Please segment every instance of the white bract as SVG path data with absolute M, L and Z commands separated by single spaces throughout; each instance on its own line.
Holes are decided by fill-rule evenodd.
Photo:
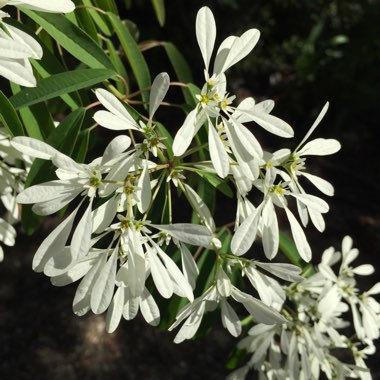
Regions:
M 69 13 L 75 10 L 75 4 L 70 0 L 53 0 L 55 1 L 47 0 L 0 0 L 0 8 L 9 5 L 18 6 L 29 9 L 39 11 L 45 12 L 60 13 Z

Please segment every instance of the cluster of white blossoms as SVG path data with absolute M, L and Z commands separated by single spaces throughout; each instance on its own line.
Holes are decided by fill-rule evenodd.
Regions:
M 1 214 L 4 218 L 0 217 L 0 242 L 7 246 L 13 246 L 15 243 L 16 231 L 13 225 L 21 219 L 20 208 L 16 201 L 16 196 L 24 189 L 24 182 L 30 167 L 31 161 L 29 157 L 20 153 L 10 145 L 10 137 L 4 128 L 0 128 L 0 200 Z M 3 249 L 0 244 L 0 261 L 3 261 Z
M 280 239 L 277 211 L 282 209 L 286 216 L 297 248 L 302 259 L 308 263 L 313 256 L 303 229 L 310 221 L 321 233 L 325 227 L 323 216 L 330 208 L 324 200 L 305 191 L 301 179 L 305 178 L 324 194 L 332 197 L 334 190 L 330 183 L 306 171 L 306 156 L 331 155 L 341 148 L 335 139 L 309 138 L 328 110 L 327 102 L 306 135 L 295 149 L 282 149 L 273 153 L 265 152 L 246 124 L 252 122 L 280 137 L 293 138 L 293 130 L 286 122 L 270 114 L 274 106 L 272 99 L 257 103 L 249 97 L 235 107 L 233 101 L 235 97 L 227 92 L 226 71 L 250 53 L 258 41 L 260 32 L 252 28 L 239 37 L 231 36 L 224 40 L 217 51 L 212 71 L 210 67 L 216 36 L 215 20 L 210 9 L 204 6 L 197 14 L 196 35 L 205 65 L 205 83 L 196 98 L 197 102 L 172 140 L 162 136 L 155 116 L 171 85 L 168 73 L 156 75 L 150 90 L 148 117 L 141 116 L 125 106 L 122 95 L 99 88 L 94 92 L 102 109 L 93 115 L 96 124 L 113 131 L 128 132 L 114 137 L 107 145 L 102 156 L 87 164 L 79 163 L 44 142 L 28 137 L 14 137 L 11 146 L 29 157 L 52 161 L 58 179 L 25 188 L 16 198 L 18 204 L 33 204 L 32 210 L 39 215 L 50 215 L 66 207 L 68 215 L 42 242 L 33 259 L 33 269 L 48 276 L 54 286 L 63 286 L 79 281 L 73 303 L 74 314 L 107 312 L 106 329 L 110 332 L 115 330 L 123 317 L 130 321 L 140 312 L 148 324 L 160 324 L 159 298 L 169 299 L 176 295 L 186 300 L 169 329 L 180 328 L 174 340 L 177 344 L 196 335 L 206 312 L 219 309 L 223 326 L 235 337 L 241 335 L 244 312 L 257 324 L 240 345 L 254 354 L 248 364 L 233 374 L 232 378 L 243 378 L 250 368 L 266 371 L 268 379 L 317 379 L 321 370 L 331 379 L 348 374 L 363 376 L 363 358 L 374 346 L 368 343 L 379 336 L 379 307 L 371 296 L 379 291 L 379 284 L 363 295 L 358 293 L 353 274 L 365 274 L 372 269 L 368 266 L 349 268 L 355 253 L 346 237 L 342 251 L 343 263 L 337 276 L 331 268 L 340 254 L 326 251 L 318 273 L 304 281 L 299 267 L 285 263 L 266 263 L 244 256 L 259 237 L 268 260 L 276 257 Z M 187 179 L 193 172 L 221 181 L 228 178 L 236 187 L 236 221 L 218 228 L 209 208 Z M 173 207 L 172 194 L 184 195 L 201 224 L 173 223 L 183 212 Z M 204 291 L 200 295 L 197 286 L 200 271 L 195 258 L 203 254 L 215 256 L 215 263 Z M 351 307 L 358 342 L 367 345 L 363 349 L 339 332 L 347 324 L 340 316 Z M 332 347 L 350 348 L 355 354 L 356 366 L 343 365 L 331 352 Z M 57 7 L 43 8 L 44 1 L 10 1 L 6 4 L 33 6 L 48 11 L 67 11 L 71 10 L 66 1 L 56 2 Z M 207 130 L 208 144 L 191 145 L 200 128 Z M 8 60 L 26 65 L 29 56 L 12 56 Z M 254 190 L 263 199 L 256 206 L 250 200 Z M 294 200 L 299 218 L 291 211 L 289 200 Z M 8 226 L 7 242 L 12 244 L 13 230 Z M 230 231 L 231 239 L 222 239 L 221 231 Z M 11 27 L 6 37 L 11 38 L 14 31 Z
M 327 379 L 343 380 L 347 378 L 373 379 L 365 363 L 366 356 L 375 354 L 374 340 L 379 338 L 380 320 L 380 305 L 372 296 L 380 294 L 380 281 L 365 292 L 359 292 L 355 276 L 371 275 L 375 269 L 368 263 L 351 268 L 351 263 L 358 255 L 358 250 L 352 247 L 352 239 L 348 235 L 343 239 L 341 252 L 336 252 L 332 246 L 324 252 L 316 273 L 300 282 L 292 284 L 285 289 L 288 303 L 281 306 L 281 313 L 288 320 L 284 324 L 271 325 L 257 324 L 249 330 L 248 336 L 239 342 L 238 347 L 252 354 L 249 362 L 229 375 L 228 380 L 243 380 L 251 369 L 260 372 L 260 379 L 282 380 L 299 379 L 318 380 L 323 372 Z M 331 268 L 340 261 L 340 267 L 335 271 Z M 352 327 L 350 321 L 354 321 Z
M 29 59 L 41 59 L 43 54 L 43 50 L 37 41 L 33 37 L 17 28 L 6 23 L 3 20 L 10 16 L 4 11 L 0 10 L 0 75 L 17 84 L 27 87 L 32 87 L 36 86 L 36 80 L 34 76 L 32 66 Z M 67 13 L 72 12 L 75 8 L 74 3 L 70 0 L 0 0 L 0 9 L 7 5 L 18 6 L 38 11 L 57 13 Z

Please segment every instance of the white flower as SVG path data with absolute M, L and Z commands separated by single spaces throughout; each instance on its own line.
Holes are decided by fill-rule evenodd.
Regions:
M 295 198 L 303 204 L 319 212 L 324 213 L 328 211 L 328 206 L 326 202 L 314 196 L 306 194 L 299 194 L 291 191 L 287 182 L 281 182 L 275 185 L 274 183 L 275 177 L 269 178 L 271 172 L 267 172 L 267 178 L 263 180 L 254 181 L 255 186 L 264 192 L 264 200 L 241 224 L 236 230 L 233 238 L 231 242 L 231 249 L 234 254 L 240 256 L 247 252 L 255 240 L 259 231 L 261 235 L 264 251 L 267 257 L 271 259 L 277 254 L 279 242 L 279 230 L 277 218 L 275 210 L 275 205 L 284 209 L 289 222 L 294 240 L 301 257 L 308 262 L 311 258 L 311 249 L 301 226 L 287 205 L 286 196 L 291 196 Z
M 112 130 L 135 130 L 144 134 L 145 138 L 144 142 L 139 146 L 143 153 L 146 149 L 152 152 L 154 156 L 157 156 L 157 148 L 165 148 L 155 130 L 155 126 L 153 123 L 153 118 L 159 106 L 162 102 L 169 88 L 170 83 L 170 79 L 167 73 L 162 73 L 157 75 L 152 84 L 150 95 L 149 110 L 149 118 L 146 124 L 141 121 L 138 124 L 129 113 L 122 103 L 111 93 L 103 89 L 97 89 L 95 93 L 99 101 L 107 110 L 97 111 L 94 115 L 94 119 L 99 125 Z
M 205 76 L 206 82 L 201 90 L 201 94 L 197 95 L 198 104 L 188 115 L 174 138 L 173 149 L 175 156 L 180 156 L 185 153 L 195 135 L 204 123 L 208 121 L 208 138 L 211 161 L 218 175 L 223 178 L 229 174 L 232 159 L 230 156 L 231 152 L 250 180 L 256 179 L 258 174 L 258 166 L 262 157 L 262 150 L 259 143 L 253 135 L 242 123 L 253 121 L 272 133 L 285 137 L 291 137 L 293 133 L 292 128 L 285 122 L 269 114 L 273 107 L 274 102 L 264 102 L 256 105 L 253 98 L 243 101 L 236 109 L 230 105 L 236 96 L 230 96 L 226 91 L 226 82 L 225 71 L 249 54 L 256 44 L 259 38 L 259 31 L 255 29 L 248 30 L 239 37 L 231 36 L 224 40 L 218 50 L 214 64 L 214 68 L 211 76 L 209 68 L 210 60 L 214 47 L 216 32 L 215 20 L 210 8 L 204 7 L 198 11 L 196 22 L 196 31 L 197 39 L 205 65 Z

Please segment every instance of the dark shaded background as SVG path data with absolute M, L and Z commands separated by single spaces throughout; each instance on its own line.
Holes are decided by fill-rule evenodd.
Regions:
M 201 85 L 203 78 L 202 60 L 195 39 L 194 27 L 196 11 L 203 5 L 209 5 L 215 14 L 218 30 L 218 43 L 228 35 L 241 33 L 252 26 L 262 31 L 260 42 L 250 56 L 229 71 L 230 90 L 241 98 L 252 95 L 258 100 L 272 97 L 277 103 L 273 113 L 293 125 L 296 135 L 294 146 L 306 132 L 326 100 L 330 101 L 330 110 L 314 136 L 335 137 L 342 143 L 342 150 L 332 157 L 311 158 L 310 171 L 331 181 L 336 189 L 336 196 L 328 201 L 332 208 L 326 219 L 327 223 L 326 233 L 320 234 L 309 227 L 307 234 L 317 261 L 320 253 L 331 244 L 339 248 L 342 237 L 350 233 L 361 252 L 359 262 L 370 262 L 378 268 L 376 274 L 360 283 L 364 291 L 379 279 L 380 231 L 379 174 L 378 123 L 380 44 L 380 7 L 378 2 L 354 0 L 293 0 L 251 1 L 247 0 L 191 1 L 167 1 L 167 22 L 165 28 L 159 29 L 149 1 L 136 1 L 126 15 L 140 27 L 140 40 L 153 39 L 170 40 L 180 48 L 191 66 L 195 83 Z M 223 364 L 236 341 L 218 325 L 212 333 L 202 340 L 183 343 L 179 346 L 172 344 L 174 334 L 149 327 L 140 319 L 128 323 L 123 320 L 116 333 L 110 335 L 104 332 L 104 316 L 89 315 L 80 319 L 72 314 L 71 305 L 76 285 L 63 288 L 53 288 L 46 277 L 32 272 L 31 261 L 36 248 L 58 220 L 53 219 L 45 223 L 32 238 L 20 234 L 16 248 L 7 249 L 5 261 L 0 267 L 0 379 L 90 379 L 222 379 L 229 373 Z M 169 63 L 160 51 L 155 49 L 145 52 L 153 75 L 169 68 Z M 269 151 L 290 143 L 255 129 L 259 139 Z M 378 359 L 374 358 L 369 361 L 375 380 L 380 378 Z M 163 118 L 175 120 L 183 116 L 174 112 Z M 219 222 L 224 224 L 226 216 L 219 212 Z

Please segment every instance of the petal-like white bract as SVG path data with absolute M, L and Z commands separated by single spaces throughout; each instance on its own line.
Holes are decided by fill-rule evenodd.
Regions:
M 131 320 L 135 318 L 138 312 L 139 308 L 140 301 L 140 297 L 133 297 L 130 292 L 128 287 L 125 287 L 124 290 L 125 295 L 124 296 L 125 301 L 123 309 L 123 317 L 127 320 Z
M 205 66 L 206 73 L 209 71 L 209 64 L 213 50 L 215 42 L 216 36 L 216 26 L 214 17 L 212 11 L 207 7 L 203 7 L 197 12 L 196 23 L 196 33 L 197 41 L 201 51 Z
M 101 110 L 96 112 L 93 117 L 96 122 L 97 123 L 103 127 L 112 130 L 128 130 L 126 129 L 138 130 L 137 126 L 135 124 L 131 124 L 129 121 L 124 118 L 122 118 L 110 112 Z
M 139 126 L 129 113 L 124 106 L 113 94 L 106 90 L 102 89 L 96 89 L 95 93 L 98 99 L 101 103 L 115 118 L 115 122 L 119 119 L 121 123 L 119 129 L 139 129 Z M 106 114 L 99 114 L 99 118 L 103 121 L 106 121 Z M 98 112 L 107 112 L 105 111 L 99 111 L 94 114 L 94 119 L 101 125 L 103 125 L 96 120 Z M 124 128 L 120 127 L 124 124 Z
M 107 257 L 107 251 L 103 251 L 99 256 L 97 261 L 90 270 L 83 278 L 78 286 L 74 297 L 73 304 L 73 311 L 76 315 L 81 316 L 87 313 L 90 309 L 91 296 L 92 290 L 96 282 L 101 271 L 106 263 Z
M 212 125 L 209 125 L 208 139 L 209 145 L 210 156 L 214 167 L 217 173 L 221 178 L 225 178 L 229 172 L 229 158 L 224 145 L 219 136 Z
M 0 55 L 1 59 L 22 59 L 29 58 L 30 56 L 30 51 L 28 48 L 21 44 L 19 44 L 10 39 L 1 39 L 0 37 Z
M 279 230 L 277 218 L 275 210 L 272 202 L 267 202 L 263 209 L 262 215 L 263 219 L 262 231 L 261 236 L 262 234 L 262 241 L 265 255 L 270 261 L 274 258 L 277 253 L 279 244 Z
M 262 207 L 259 207 L 250 214 L 238 228 L 235 233 L 232 239 L 231 244 L 231 249 L 234 254 L 238 256 L 242 255 L 248 251 L 252 245 L 256 237 L 258 226 L 259 221 L 261 213 Z
M 75 10 L 75 4 L 70 0 L 53 0 L 55 1 L 47 0 L 8 0 L 7 3 L 9 5 L 19 6 L 33 10 L 45 12 L 56 13 L 69 13 Z
M 138 182 L 138 186 L 139 190 L 135 191 L 139 201 L 137 205 L 140 212 L 143 213 L 148 209 L 150 204 L 151 198 L 151 187 L 150 178 L 147 159 L 146 160 L 141 174 Z
M 286 281 L 297 282 L 304 280 L 301 274 L 301 269 L 297 266 L 291 264 L 283 263 L 267 263 L 255 262 L 255 266 L 256 265 L 262 268 L 271 273 L 277 277 L 282 279 Z
M 330 155 L 335 153 L 339 151 L 342 145 L 335 139 L 330 139 L 318 138 L 309 142 L 302 147 L 297 153 L 299 156 L 312 155 L 322 156 L 326 155 Z
M 13 82 L 22 86 L 29 87 L 35 87 L 37 82 L 33 74 L 32 68 L 31 68 L 28 60 L 14 60 L 0 59 L 0 75 Z
M 285 211 L 290 224 L 293 237 L 298 251 L 302 259 L 308 262 L 311 260 L 312 252 L 310 247 L 308 243 L 304 232 L 302 228 L 295 217 L 289 209 L 285 206 Z
M 173 293 L 173 285 L 167 270 L 158 257 L 154 249 L 148 249 L 147 252 L 153 280 L 158 291 L 162 297 L 166 298 L 170 298 Z
M 222 72 L 223 66 L 225 62 L 230 51 L 231 47 L 235 41 L 238 37 L 234 36 L 230 36 L 223 40 L 223 41 L 219 47 L 215 58 L 213 72 L 217 74 Z
M 105 164 L 116 157 L 129 148 L 131 144 L 131 138 L 125 135 L 120 135 L 111 140 L 111 141 L 107 146 L 102 157 L 101 165 Z
M 16 199 L 17 203 L 29 204 L 47 201 L 56 199 L 69 194 L 71 189 L 70 183 L 59 180 L 56 180 L 37 185 L 32 186 L 24 190 L 18 195 Z
M 333 196 L 334 194 L 334 187 L 327 181 L 317 176 L 310 174 L 311 173 L 302 172 L 302 175 L 305 177 L 316 187 L 323 193 L 329 196 Z
M 188 298 L 191 303 L 194 299 L 194 298 L 191 286 L 175 263 L 156 243 L 154 248 L 155 248 L 158 254 L 163 261 L 166 267 L 168 272 L 172 279 L 174 283 L 182 292 L 184 296 Z
M 153 297 L 146 288 L 145 288 L 141 296 L 140 297 L 140 311 L 144 318 L 147 323 L 153 326 L 158 326 L 160 322 L 160 312 L 158 307 Z
M 28 58 L 41 59 L 43 55 L 43 51 L 41 46 L 40 45 L 33 37 L 17 28 L 10 25 L 7 25 L 7 30 L 14 41 L 15 41 L 27 48 L 29 52 L 29 56 L 23 58 Z
M 205 302 L 201 302 L 198 308 L 194 310 L 185 322 L 181 328 L 178 332 L 174 340 L 176 344 L 180 343 L 187 339 L 191 339 L 194 336 L 198 329 L 202 320 L 205 309 Z
M 187 149 L 190 145 L 196 131 L 196 125 L 197 109 L 193 109 L 187 116 L 183 124 L 177 132 L 174 138 L 172 147 L 174 155 L 178 157 L 182 155 Z
M 329 211 L 329 205 L 325 201 L 318 197 L 308 194 L 303 194 L 291 193 L 292 196 L 301 202 L 309 208 L 316 211 L 321 213 L 325 213 Z
M 286 321 L 285 318 L 274 309 L 266 305 L 262 302 L 249 295 L 242 292 L 238 289 L 234 287 L 232 293 L 232 297 L 238 302 L 242 303 L 247 310 L 253 317 L 256 320 L 264 324 L 273 325 L 271 324 L 283 323 Z
M 194 258 L 189 250 L 184 243 L 180 243 L 180 247 L 182 263 L 182 269 L 185 277 L 193 289 L 195 289 L 196 281 L 196 279 L 199 273 L 199 270 L 194 259 Z
M 41 244 L 38 249 L 34 256 L 32 266 L 34 271 L 38 272 L 42 272 L 46 263 L 53 255 L 58 254 L 63 250 L 70 234 L 78 208 L 76 208 L 70 215 L 49 234 Z
M 220 73 L 224 73 L 229 68 L 247 56 L 253 49 L 256 45 L 260 37 L 260 32 L 256 29 L 250 29 L 245 32 L 239 37 L 234 39 L 228 53 L 225 58 L 225 60 L 220 70 Z
M 221 304 L 221 317 L 223 326 L 229 331 L 232 336 L 237 337 L 241 334 L 242 328 L 239 317 L 238 317 L 236 313 L 229 303 L 224 299 L 222 299 Z
M 4 243 L 5 245 L 12 246 L 15 244 L 16 231 L 13 226 L 1 218 L 0 219 L 0 241 Z
M 232 150 L 236 157 L 241 158 L 244 162 L 248 162 L 252 160 L 255 156 L 255 151 L 249 146 L 247 144 L 246 136 L 242 133 L 239 127 L 239 123 L 232 119 L 230 119 L 230 123 L 225 122 L 225 130 L 228 137 L 228 140 L 231 146 Z
M 137 297 L 141 295 L 144 289 L 145 281 L 145 258 L 140 237 L 140 236 L 134 229 L 130 228 L 128 230 L 128 236 L 131 243 L 130 246 L 131 250 L 129 251 L 128 258 L 128 284 L 130 291 L 132 297 Z
M 240 109 L 240 112 L 244 113 L 248 116 L 260 126 L 265 129 L 269 132 L 278 136 L 286 138 L 290 138 L 294 136 L 294 132 L 290 125 L 281 119 L 265 112 L 261 108 L 256 106 L 253 110 L 246 110 Z
M 206 247 L 210 244 L 212 239 L 212 235 L 208 228 L 204 226 L 187 223 L 175 223 L 177 224 L 165 225 L 159 225 L 151 224 L 151 226 L 155 228 L 166 232 L 170 235 L 176 239 L 185 243 L 193 245 Z
M 16 149 L 22 153 L 32 157 L 39 158 L 49 160 L 54 156 L 63 154 L 48 144 L 36 139 L 28 137 L 22 136 L 17 136 L 11 141 L 11 145 Z
M 88 206 L 83 214 L 74 231 L 73 236 L 71 242 L 71 252 L 74 259 L 75 260 L 82 258 L 87 255 L 91 247 L 92 220 L 91 216 L 92 202 L 91 200 Z
M 203 221 L 205 225 L 211 232 L 215 232 L 216 227 L 215 224 L 214 220 L 209 209 L 205 203 L 202 199 L 190 186 L 185 183 L 184 185 L 186 192 L 187 197 L 194 210 Z
M 154 115 L 156 111 L 162 102 L 169 88 L 170 83 L 170 79 L 167 73 L 164 72 L 157 75 L 152 84 L 150 93 L 149 110 L 149 120 L 148 124 L 151 124 Z
M 109 308 L 108 306 L 106 321 L 106 328 L 107 332 L 111 333 L 115 331 L 121 319 L 124 305 L 124 295 L 125 293 L 123 288 L 119 287 L 115 293 L 115 294 L 111 302 Z
M 108 307 L 112 299 L 114 291 L 116 276 L 117 263 L 118 257 L 118 245 L 113 251 L 110 257 L 106 263 L 101 269 L 98 275 L 95 283 L 91 292 L 91 297 L 90 302 L 91 310 L 96 314 L 100 314 L 104 312 Z
M 304 137 L 295 150 L 296 153 L 299 149 L 307 140 L 316 128 L 320 123 L 327 112 L 329 107 L 329 102 L 326 102 L 324 106 L 320 112 L 316 119 L 312 125 L 309 130 Z
M 55 276 L 51 278 L 51 283 L 55 286 L 61 287 L 72 283 L 78 280 L 87 274 L 91 269 L 99 260 L 99 254 L 95 255 L 97 256 L 87 257 L 70 266 L 70 267 L 66 272 L 59 275 L 55 275 Z
M 216 285 L 218 292 L 221 296 L 226 298 L 230 296 L 231 295 L 232 287 L 231 281 L 225 272 L 222 268 L 219 268 L 216 278 Z

